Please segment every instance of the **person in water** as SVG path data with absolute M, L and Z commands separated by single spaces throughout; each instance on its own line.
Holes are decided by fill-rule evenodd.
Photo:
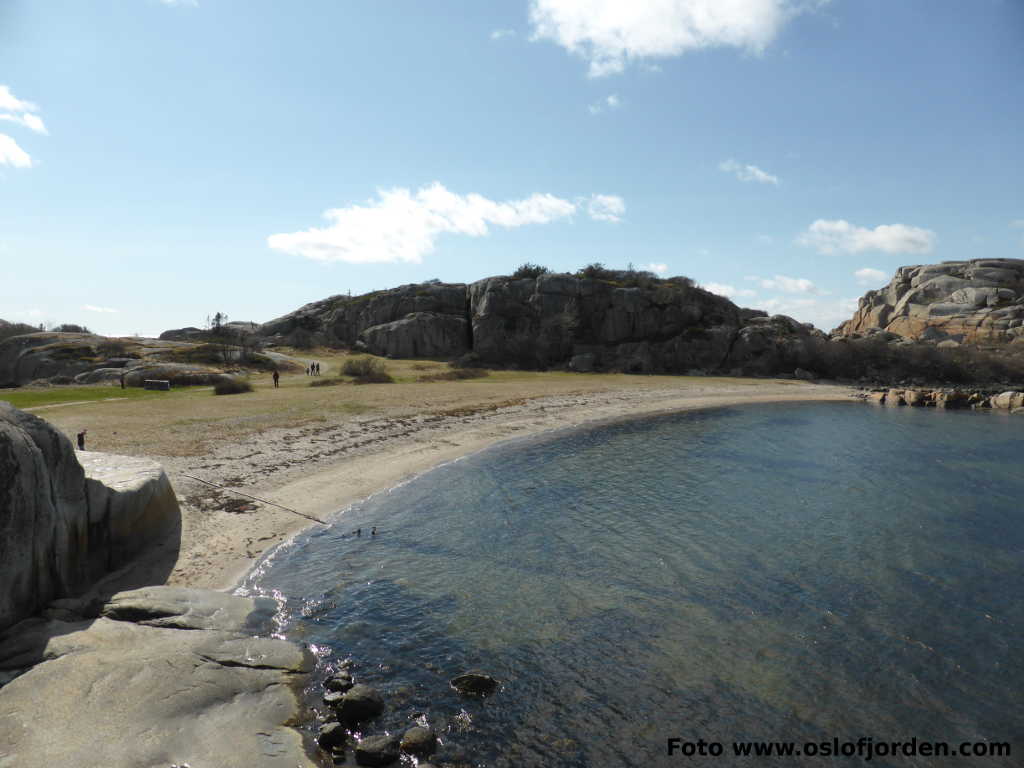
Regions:
M 371 536 L 376 536 L 377 533 L 376 526 L 373 526 L 371 532 Z

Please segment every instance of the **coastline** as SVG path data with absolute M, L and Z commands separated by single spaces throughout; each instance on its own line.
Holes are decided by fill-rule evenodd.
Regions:
M 327 521 L 355 503 L 445 464 L 509 439 L 534 436 L 551 431 L 693 410 L 759 403 L 850 401 L 855 390 L 845 386 L 768 381 L 725 386 L 649 389 L 538 397 L 502 405 L 363 419 L 341 423 L 276 430 L 252 440 L 221 446 L 210 455 L 199 457 L 149 456 L 163 464 L 182 503 L 183 523 L 181 548 L 167 584 L 230 591 L 236 588 L 264 554 L 318 523 L 287 511 L 282 506 Z M 208 513 L 197 507 L 205 499 L 216 499 L 246 511 Z M 187 474 L 281 505 L 276 507 L 202 484 Z M 281 447 L 266 453 L 253 450 L 257 442 Z

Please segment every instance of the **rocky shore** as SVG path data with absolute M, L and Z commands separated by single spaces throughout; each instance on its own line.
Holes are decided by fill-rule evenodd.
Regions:
M 857 396 L 870 402 L 892 406 L 936 407 L 943 409 L 988 409 L 1003 410 L 1013 413 L 1024 413 L 1024 392 L 1016 391 L 993 392 L 981 389 L 915 388 L 879 388 L 861 392 Z
M 217 766 L 221 768 L 321 768 L 329 763 L 303 731 L 293 728 L 307 716 L 300 694 L 315 663 L 309 651 L 288 642 L 267 637 L 277 604 L 272 600 L 237 597 L 211 591 L 160 586 L 119 593 L 107 600 L 67 599 L 53 601 L 40 617 L 28 619 L 0 634 L 0 697 L 0 764 L 25 768 L 51 768 L 58 765 L 111 768 L 147 766 Z

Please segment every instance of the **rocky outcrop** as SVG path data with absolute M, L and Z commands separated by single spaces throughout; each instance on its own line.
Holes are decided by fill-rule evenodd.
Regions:
M 177 534 L 180 529 L 180 511 L 172 488 L 161 466 L 147 460 L 75 451 L 67 438 L 44 421 L 0 401 L 0 630 L 37 611 L 55 599 L 79 595 L 101 578 L 131 561 L 144 550 Z
M 816 350 L 828 341 L 820 331 L 783 316 L 767 317 L 765 312 L 739 308 L 726 298 L 704 291 L 685 278 L 660 279 L 645 273 L 605 270 L 602 276 L 547 274 L 534 278 L 492 277 L 469 285 L 432 283 L 406 286 L 356 297 L 336 296 L 306 306 L 262 326 L 260 333 L 270 340 L 285 343 L 296 333 L 324 343 L 392 357 L 457 357 L 469 351 L 483 364 L 529 368 L 563 367 L 580 372 L 610 370 L 642 373 L 704 371 L 729 371 L 756 374 L 792 373 L 797 367 L 813 373 Z
M 727 299 L 692 286 L 687 280 L 657 280 L 643 286 L 621 284 L 617 281 L 558 275 L 543 275 L 537 278 L 517 279 L 505 277 L 490 278 L 470 285 L 469 294 L 472 325 L 473 352 L 482 362 L 544 368 L 569 363 L 576 369 L 613 369 L 634 372 L 682 371 L 694 368 L 717 369 L 726 364 L 735 335 L 741 324 L 739 309 Z
M 99 366 L 95 362 L 98 345 L 106 339 L 90 334 L 43 332 L 11 337 L 0 342 L 0 386 L 17 386 L 31 381 L 60 375 L 71 377 Z
M 1024 259 L 977 259 L 968 261 L 949 261 L 938 264 L 901 267 L 886 288 L 866 293 L 860 300 L 858 309 L 852 318 L 834 331 L 836 335 L 849 336 L 879 328 L 912 340 L 990 345 L 1024 342 Z
M 286 344 L 296 334 L 306 334 L 314 341 L 334 346 L 353 348 L 359 346 L 376 354 L 395 354 L 386 350 L 430 349 L 433 354 L 415 353 L 424 356 L 455 356 L 464 353 L 469 346 L 466 285 L 460 284 L 428 283 L 408 285 L 354 297 L 340 295 L 306 305 L 291 313 L 263 324 L 258 333 L 263 336 Z
M 100 609 L 100 617 L 76 616 L 65 607 L 69 620 L 27 619 L 0 638 L 0 672 L 21 672 L 0 689 L 0 765 L 40 768 L 62 765 L 132 768 L 139 766 L 218 766 L 222 768 L 313 768 L 330 764 L 314 755 L 312 741 L 291 727 L 305 716 L 299 695 L 314 664 L 310 653 L 288 642 L 255 635 L 271 632 L 270 620 L 276 609 L 275 601 L 231 596 L 216 592 L 169 587 L 152 587 L 116 595 Z

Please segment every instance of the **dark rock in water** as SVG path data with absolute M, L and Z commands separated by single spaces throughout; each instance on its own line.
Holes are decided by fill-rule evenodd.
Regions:
M 324 692 L 322 699 L 325 705 L 334 708 L 341 706 L 344 696 L 344 692 L 340 691 L 333 691 L 329 690 Z
M 384 702 L 382 697 L 376 689 L 363 684 L 357 684 L 343 694 L 339 703 L 335 708 L 340 720 L 344 722 L 358 722 L 378 716 L 384 711 Z
M 402 738 L 400 746 L 401 751 L 414 755 L 421 756 L 426 756 L 431 754 L 436 750 L 437 742 L 437 736 L 430 727 L 416 726 L 407 730 Z
M 318 745 L 325 750 L 330 751 L 344 745 L 348 736 L 347 732 L 341 724 L 337 722 L 329 722 L 320 727 L 317 739 Z
M 367 766 L 383 766 L 399 761 L 399 746 L 398 739 L 392 736 L 379 735 L 369 737 L 360 741 L 357 745 L 355 751 L 356 764 Z
M 324 686 L 325 690 L 335 692 L 345 692 L 352 688 L 354 683 L 349 672 L 341 672 L 325 680 Z
M 463 694 L 484 696 L 489 695 L 495 691 L 499 685 L 499 681 L 492 677 L 486 674 L 478 672 L 467 672 L 452 679 L 450 683 L 457 691 Z

